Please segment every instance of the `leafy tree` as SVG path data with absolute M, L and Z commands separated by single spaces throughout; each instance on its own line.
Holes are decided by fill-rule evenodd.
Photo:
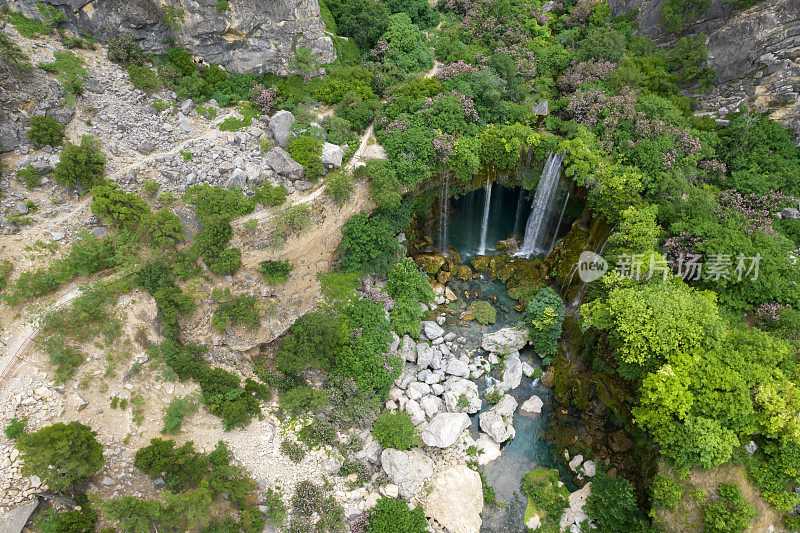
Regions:
M 617 231 L 610 237 L 610 243 L 614 246 L 616 253 L 629 255 L 646 253 L 655 250 L 660 234 L 660 229 L 656 222 L 657 207 L 653 206 L 639 208 L 631 206 L 621 212 L 621 217 Z
M 38 475 L 51 489 L 62 491 L 91 476 L 102 468 L 104 462 L 102 445 L 94 438 L 96 434 L 89 427 L 78 422 L 70 422 L 69 424 L 57 423 L 34 432 L 20 435 L 15 444 L 22 454 L 22 458 L 25 464 L 22 471 L 27 475 Z
M 545 287 L 538 292 L 528 304 L 523 314 L 522 321 L 528 329 L 530 341 L 536 352 L 542 355 L 554 355 L 557 350 L 557 342 L 561 335 L 562 325 L 565 314 L 565 307 L 563 301 L 550 287 Z
M 362 273 L 377 273 L 386 275 L 391 265 L 396 262 L 402 249 L 396 237 L 397 227 L 390 218 L 379 213 L 371 217 L 363 213 L 354 216 L 349 219 L 342 230 L 343 237 L 338 249 L 341 259 L 341 268 L 343 272 Z
M 303 78 L 306 81 L 310 80 L 311 76 L 316 68 L 318 63 L 310 47 L 304 46 L 300 46 L 294 51 L 294 55 L 289 63 L 289 68 L 298 72 Z
M 99 142 L 90 136 L 84 134 L 79 145 L 74 145 L 68 142 L 64 145 L 60 159 L 54 168 L 54 176 L 57 182 L 68 187 L 77 187 L 85 191 L 90 190 L 93 186 L 102 184 L 105 171 L 105 156 L 101 153 Z
M 417 264 L 411 258 L 407 257 L 396 263 L 389 272 L 386 290 L 389 295 L 396 300 L 407 299 L 417 302 L 427 303 L 432 301 L 435 296 L 426 275 L 422 272 Z
M 612 478 L 602 473 L 593 479 L 591 493 L 587 500 L 584 510 L 589 517 L 597 526 L 600 531 L 611 533 L 627 533 L 633 531 L 647 532 L 649 528 L 643 512 L 637 505 L 632 484 L 623 478 Z
M 326 3 L 332 12 L 341 35 L 352 38 L 363 52 L 373 47 L 379 38 L 386 30 L 389 24 L 389 17 L 386 7 L 381 3 L 371 0 L 335 0 Z
M 385 161 L 373 159 L 366 162 L 366 165 L 359 167 L 356 171 L 357 177 L 365 177 L 369 180 L 370 186 L 370 195 L 379 208 L 386 209 L 394 209 L 398 207 L 402 199 L 401 185 L 392 167 Z
M 372 436 L 381 444 L 382 448 L 393 448 L 401 451 L 405 451 L 421 444 L 418 431 L 415 427 L 408 413 L 401 411 L 394 413 L 387 411 L 383 411 L 377 418 L 372 429 Z
M 141 223 L 149 217 L 150 209 L 147 203 L 136 193 L 126 193 L 119 188 L 115 182 L 108 180 L 105 184 L 96 186 L 91 189 L 92 197 L 91 209 L 93 214 L 106 223 L 113 225 L 121 229 L 137 229 Z
M 311 366 L 323 369 L 330 369 L 339 353 L 349 340 L 349 334 L 346 324 L 340 319 L 331 317 L 321 312 L 311 312 L 299 318 L 290 328 L 290 332 L 281 345 L 277 358 L 277 366 L 283 372 L 289 374 L 295 374 Z
M 383 3 L 391 14 L 400 13 L 406 13 L 410 18 L 413 23 L 423 30 L 437 25 L 439 21 L 439 14 L 435 8 L 428 2 L 424 0 L 389 0 Z
M 103 510 L 107 518 L 113 521 L 117 521 L 120 528 L 127 533 L 149 533 L 154 529 L 171 526 L 171 517 L 169 512 L 160 502 L 151 500 L 144 500 L 131 496 L 123 496 L 106 501 L 103 505 Z
M 134 465 L 145 473 L 152 477 L 163 477 L 168 490 L 178 492 L 197 485 L 207 472 L 208 460 L 201 454 L 195 451 L 192 440 L 177 448 L 174 441 L 154 438 L 147 447 L 137 450 L 134 461 Z

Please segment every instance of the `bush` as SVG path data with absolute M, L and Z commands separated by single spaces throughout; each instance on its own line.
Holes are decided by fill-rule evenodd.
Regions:
M 349 342 L 349 332 L 345 323 L 340 318 L 333 318 L 321 312 L 314 311 L 297 319 L 290 329 L 290 333 L 284 340 L 279 350 L 276 362 L 279 370 L 287 374 L 294 375 L 310 366 L 326 370 L 331 368 L 337 356 Z
M 347 171 L 339 170 L 329 175 L 326 180 L 325 187 L 325 193 L 338 207 L 342 207 L 351 198 L 353 191 L 353 186 L 350 180 L 350 175 Z
M 186 49 L 175 47 L 169 50 L 168 55 L 169 61 L 178 71 L 182 76 L 190 76 L 196 72 L 196 66 L 191 55 Z
M 332 0 L 325 3 L 331 11 L 337 23 L 339 34 L 351 38 L 363 52 L 372 48 L 383 33 L 387 30 L 389 23 L 389 18 L 387 10 L 384 5 L 373 0 L 354 0 L 350 1 L 338 0 Z
M 542 522 L 546 527 L 559 524 L 560 519 L 564 511 L 569 505 L 568 499 L 569 491 L 563 486 L 559 485 L 558 471 L 553 469 L 538 468 L 524 475 L 522 482 L 523 491 L 528 497 L 528 507 L 525 514 L 526 520 L 533 511 L 543 518 Z
M 165 410 L 163 417 L 163 427 L 160 433 L 169 434 L 176 434 L 180 433 L 183 420 L 186 415 L 196 412 L 199 406 L 197 401 L 193 398 L 174 398 Z
M 259 312 L 256 306 L 257 302 L 256 298 L 252 296 L 241 295 L 228 302 L 223 303 L 219 305 L 212 318 L 212 326 L 220 332 L 224 331 L 229 325 L 234 326 L 241 324 L 245 325 L 249 329 L 254 329 L 258 326 L 259 320 Z
M 342 229 L 343 237 L 338 249 L 341 260 L 341 270 L 345 272 L 369 274 L 374 273 L 386 276 L 390 267 L 397 261 L 402 249 L 396 237 L 398 226 L 390 218 L 379 213 L 370 218 L 366 213 L 361 213 L 350 218 Z
M 472 314 L 477 322 L 483 325 L 485 325 L 496 323 L 497 311 L 489 302 L 477 300 L 479 301 L 473 301 L 468 307 L 466 311 Z
M 641 509 L 637 506 L 633 488 L 627 480 L 620 478 L 611 478 L 604 474 L 599 474 L 592 483 L 592 492 L 587 500 L 584 510 L 590 519 L 594 521 L 600 531 L 612 533 L 625 533 L 633 531 L 647 531 L 647 522 Z
M 369 180 L 370 186 L 370 194 L 373 200 L 380 209 L 395 209 L 399 206 L 402 199 L 402 186 L 397 178 L 396 174 L 392 167 L 387 161 L 373 159 L 366 162 L 364 166 L 359 167 L 356 171 L 356 176 L 360 178 L 365 177 Z
M 554 355 L 557 350 L 557 342 L 561 335 L 562 324 L 565 314 L 565 309 L 563 301 L 551 288 L 545 287 L 538 292 L 528 304 L 522 318 L 523 322 L 528 329 L 530 342 L 538 354 Z
M 30 128 L 27 133 L 29 140 L 37 145 L 44 145 L 57 146 L 61 144 L 64 136 L 65 127 L 52 117 L 40 116 L 37 115 L 30 118 Z
M 704 531 L 711 533 L 740 533 L 749 528 L 750 522 L 757 514 L 754 508 L 748 504 L 744 498 L 738 485 L 731 483 L 721 483 L 718 488 L 719 498 L 704 509 L 703 516 Z
M 285 202 L 288 195 L 288 191 L 284 185 L 272 186 L 266 179 L 259 188 L 254 191 L 254 201 L 257 203 L 273 207 L 277 207 L 281 205 Z
M 374 533 L 422 533 L 428 530 L 428 525 L 421 507 L 417 506 L 412 511 L 405 500 L 398 498 L 380 498 L 370 513 L 368 519 L 368 527 L 366 531 Z
M 118 188 L 116 183 L 108 180 L 105 184 L 96 186 L 91 189 L 92 199 L 91 211 L 102 221 L 120 229 L 136 230 L 142 222 L 150 216 L 150 209 L 148 205 L 137 193 L 126 193 Z
M 175 247 L 174 246 L 183 241 L 185 237 L 184 230 L 180 217 L 167 209 L 161 209 L 146 219 L 146 224 L 144 225 L 146 237 L 152 247 L 159 249 Z
M 7 438 L 11 440 L 15 440 L 21 435 L 23 434 L 27 426 L 28 421 L 28 417 L 24 417 L 20 420 L 16 418 L 12 418 L 9 422 L 8 426 L 5 428 L 4 432 Z
M 129 65 L 127 70 L 130 80 L 134 87 L 148 93 L 151 93 L 157 91 L 161 88 L 161 83 L 155 72 L 149 66 Z
M 410 450 L 413 447 L 422 445 L 418 431 L 414 426 L 409 414 L 405 412 L 392 413 L 384 410 L 376 419 L 372 429 L 372 435 L 380 444 L 382 448 L 393 448 L 402 451 Z
M 29 190 L 40 186 L 43 181 L 39 172 L 28 163 L 28 167 L 16 170 L 16 178 L 24 183 Z
M 323 141 L 314 136 L 307 135 L 293 138 L 290 143 L 288 152 L 296 162 L 303 166 L 305 178 L 312 182 L 317 182 L 320 177 L 324 174 L 324 169 L 320 159 L 322 152 Z
M 23 434 L 17 438 L 16 446 L 21 452 L 24 463 L 23 474 L 27 476 L 36 475 L 52 490 L 62 491 L 89 477 L 101 469 L 104 463 L 103 447 L 95 438 L 96 433 L 87 426 L 76 421 L 68 424 L 58 423 L 43 428 L 33 433 Z
M 356 132 L 364 132 L 373 120 L 380 109 L 381 104 L 379 100 L 374 98 L 366 100 L 363 100 L 352 91 L 344 95 L 342 99 L 335 107 L 335 112 L 336 116 L 348 121 Z
M 310 412 L 314 412 L 325 405 L 328 399 L 328 394 L 324 391 L 301 385 L 292 388 L 281 394 L 279 398 L 279 405 L 282 412 L 291 415 L 298 415 Z
M 654 478 L 651 486 L 653 506 L 655 508 L 661 508 L 674 509 L 677 504 L 681 501 L 684 495 L 683 487 L 673 477 L 657 474 Z
M 54 55 L 55 60 L 51 63 L 40 63 L 39 67 L 55 74 L 66 94 L 64 101 L 65 105 L 73 105 L 76 96 L 83 94 L 83 79 L 89 74 L 83 65 L 85 61 L 70 51 L 59 52 L 55 50 Z
M 84 135 L 79 146 L 66 142 L 59 161 L 55 166 L 54 173 L 55 180 L 62 185 L 68 187 L 76 187 L 85 192 L 89 190 L 96 185 L 100 185 L 104 183 L 105 164 L 106 160 L 100 149 L 99 142 L 90 136 Z
M 110 40 L 107 51 L 107 56 L 110 61 L 126 66 L 131 65 L 144 65 L 144 54 L 140 46 L 138 46 L 130 35 L 120 35 Z
M 208 469 L 208 459 L 200 453 L 196 452 L 192 440 L 177 448 L 174 441 L 154 438 L 147 447 L 140 448 L 135 455 L 134 466 L 153 478 L 163 477 L 167 489 L 173 492 L 178 492 L 195 487 L 205 475 Z
M 286 516 L 286 507 L 282 499 L 280 492 L 272 489 L 273 488 L 268 488 L 266 493 L 263 498 L 262 506 L 266 507 L 265 514 L 268 522 L 274 526 L 280 527 L 284 524 Z
M 394 265 L 389 272 L 386 287 L 386 291 L 390 296 L 396 300 L 411 300 L 415 302 L 428 303 L 434 301 L 435 295 L 429 283 L 428 276 L 423 273 L 413 259 L 406 257 Z
M 42 533 L 91 533 L 95 531 L 95 525 L 98 518 L 98 512 L 93 509 L 86 494 L 76 494 L 74 499 L 76 504 L 80 507 L 57 514 L 51 509 L 45 512 L 43 521 L 41 525 Z
M 289 440 L 284 440 L 281 442 L 280 449 L 281 453 L 287 456 L 294 463 L 300 463 L 304 458 L 306 454 L 304 446 L 302 444 Z
M 279 261 L 267 260 L 260 263 L 259 267 L 259 271 L 264 277 L 267 283 L 272 284 L 285 283 L 294 266 L 288 261 Z
M 323 446 L 332 446 L 336 443 L 337 437 L 335 428 L 331 423 L 316 419 L 309 424 L 303 427 L 298 434 L 298 439 L 303 442 L 308 446 L 313 449 Z

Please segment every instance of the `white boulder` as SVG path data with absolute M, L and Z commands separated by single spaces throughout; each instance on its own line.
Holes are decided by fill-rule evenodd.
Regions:
M 408 451 L 401 451 L 390 448 L 383 451 L 381 455 L 381 465 L 392 483 L 397 485 L 399 494 L 406 499 L 411 498 L 433 474 L 434 463 L 419 447 Z
M 470 424 L 469 416 L 464 413 L 454 413 L 444 412 L 436 415 L 426 429 L 423 431 L 421 436 L 424 443 L 428 446 L 443 448 L 447 448 L 453 445 L 461 434 Z

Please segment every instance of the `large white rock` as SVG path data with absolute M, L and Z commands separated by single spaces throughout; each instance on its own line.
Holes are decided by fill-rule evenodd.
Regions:
M 537 395 L 533 395 L 521 405 L 520 408 L 521 413 L 526 414 L 532 414 L 536 415 L 541 414 L 543 406 L 543 401 Z
M 539 516 L 535 513 L 526 523 L 525 525 L 531 530 L 535 530 L 539 528 L 541 524 L 541 520 Z
M 416 346 L 417 354 L 417 364 L 420 370 L 427 368 L 433 360 L 434 356 L 434 351 L 432 347 L 427 343 L 423 342 L 419 342 Z
M 516 400 L 511 395 L 504 395 L 500 402 L 489 410 L 479 415 L 479 421 L 480 429 L 486 433 L 498 443 L 504 442 L 515 436 L 515 429 L 513 426 L 513 414 L 517 406 Z
M 475 413 L 480 410 L 482 403 L 478 390 L 478 385 L 474 382 L 466 379 L 455 377 L 451 377 L 445 383 L 445 392 L 443 397 L 446 409 L 452 412 L 458 412 Z M 462 394 L 466 399 L 466 407 L 462 400 Z
M 476 443 L 476 448 L 478 452 L 478 461 L 479 465 L 483 466 L 496 459 L 501 455 L 500 445 L 486 433 L 481 433 Z
M 485 351 L 506 354 L 515 350 L 519 351 L 525 346 L 528 340 L 528 334 L 527 330 L 515 328 L 504 328 L 492 333 L 483 334 L 481 346 Z
M 421 435 L 423 442 L 428 446 L 443 448 L 447 448 L 453 445 L 461 434 L 470 424 L 469 416 L 465 413 L 452 413 L 447 412 L 437 414 Z
M 445 368 L 445 373 L 459 377 L 465 378 L 469 376 L 470 372 L 468 365 L 462 361 L 458 359 L 452 358 L 447 364 Z
M 431 418 L 441 411 L 443 407 L 443 403 L 442 399 L 436 396 L 426 396 L 419 402 L 427 417 Z
M 417 356 L 417 349 L 416 344 L 413 339 L 407 335 L 404 335 L 401 341 L 399 349 L 399 354 L 405 361 L 410 362 L 416 362 Z
M 432 341 L 436 340 L 444 335 L 444 331 L 436 322 L 432 321 L 422 321 L 422 327 L 426 338 Z
M 434 520 L 446 530 L 451 533 L 479 533 L 482 520 L 480 515 L 483 509 L 483 493 L 482 484 L 479 474 L 465 465 L 455 465 L 437 475 L 430 483 L 430 489 L 422 505 L 426 515 Z
M 570 494 L 568 499 L 569 503 L 569 508 L 565 509 L 559 524 L 561 531 L 569 530 L 573 524 L 578 525 L 589 519 L 583 509 L 587 499 L 591 493 L 591 482 L 580 489 Z
M 325 168 L 337 168 L 341 167 L 344 151 L 342 147 L 338 145 L 326 142 L 325 142 L 322 149 L 321 162 Z
M 424 410 L 421 407 L 419 403 L 415 400 L 410 399 L 406 403 L 404 407 L 405 411 L 409 414 L 412 421 L 415 425 L 419 424 L 425 421 L 426 418 Z
M 295 118 L 291 112 L 283 110 L 277 112 L 270 118 L 269 125 L 269 129 L 273 137 L 278 145 L 284 148 L 288 147 L 289 142 L 289 138 L 291 134 L 291 127 L 295 120 Z
M 583 461 L 583 456 L 582 454 L 578 454 L 569 461 L 568 465 L 571 471 L 577 473 L 579 467 Z
M 433 474 L 434 463 L 419 447 L 408 451 L 399 451 L 391 448 L 383 451 L 381 455 L 381 465 L 392 483 L 397 485 L 399 493 L 405 499 L 411 498 Z
M 505 358 L 501 385 L 500 383 L 500 388 L 505 391 L 516 389 L 520 385 L 522 376 L 522 365 L 518 351 L 514 350 Z

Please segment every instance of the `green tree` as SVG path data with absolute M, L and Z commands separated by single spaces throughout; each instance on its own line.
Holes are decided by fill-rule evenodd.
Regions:
M 599 531 L 610 533 L 616 533 L 645 532 L 649 530 L 649 526 L 642 510 L 638 507 L 631 483 L 622 478 L 612 478 L 602 473 L 595 477 L 592 483 L 592 491 L 586 502 L 584 510 L 589 517 L 597 526 Z
M 104 465 L 103 447 L 95 438 L 96 433 L 87 426 L 77 422 L 70 422 L 69 424 L 57 423 L 33 433 L 22 434 L 17 438 L 16 445 L 21 452 L 24 463 L 23 472 L 27 475 L 38 475 L 51 489 L 62 491 L 96 473 Z
M 430 303 L 435 297 L 427 276 L 422 272 L 417 264 L 411 258 L 406 257 L 394 265 L 389 272 L 386 288 L 387 293 L 395 300 L 407 299 L 415 302 Z
M 79 145 L 74 145 L 68 142 L 64 145 L 60 159 L 54 168 L 54 176 L 57 182 L 67 187 L 77 187 L 85 192 L 94 186 L 102 184 L 105 171 L 106 158 L 101 152 L 99 142 L 90 136 L 84 134 Z
M 389 17 L 386 7 L 381 3 L 374 0 L 335 0 L 326 3 L 335 17 L 340 34 L 353 39 L 362 51 L 372 48 L 380 37 L 386 30 L 389 24 Z
M 557 342 L 561 335 L 563 321 L 565 314 L 565 308 L 563 300 L 549 287 L 544 287 L 529 302 L 523 314 L 522 320 L 528 330 L 530 341 L 537 353 L 541 355 L 554 355 L 558 349 Z
M 41 116 L 37 115 L 30 118 L 30 128 L 27 133 L 28 137 L 34 144 L 56 146 L 60 145 L 64 136 L 65 127 L 52 117 Z
M 277 366 L 283 372 L 289 374 L 295 374 L 311 366 L 323 369 L 330 369 L 341 349 L 349 343 L 349 332 L 345 323 L 340 318 L 333 318 L 321 312 L 311 312 L 297 319 L 290 329 L 290 333 L 282 343 L 277 358 Z

